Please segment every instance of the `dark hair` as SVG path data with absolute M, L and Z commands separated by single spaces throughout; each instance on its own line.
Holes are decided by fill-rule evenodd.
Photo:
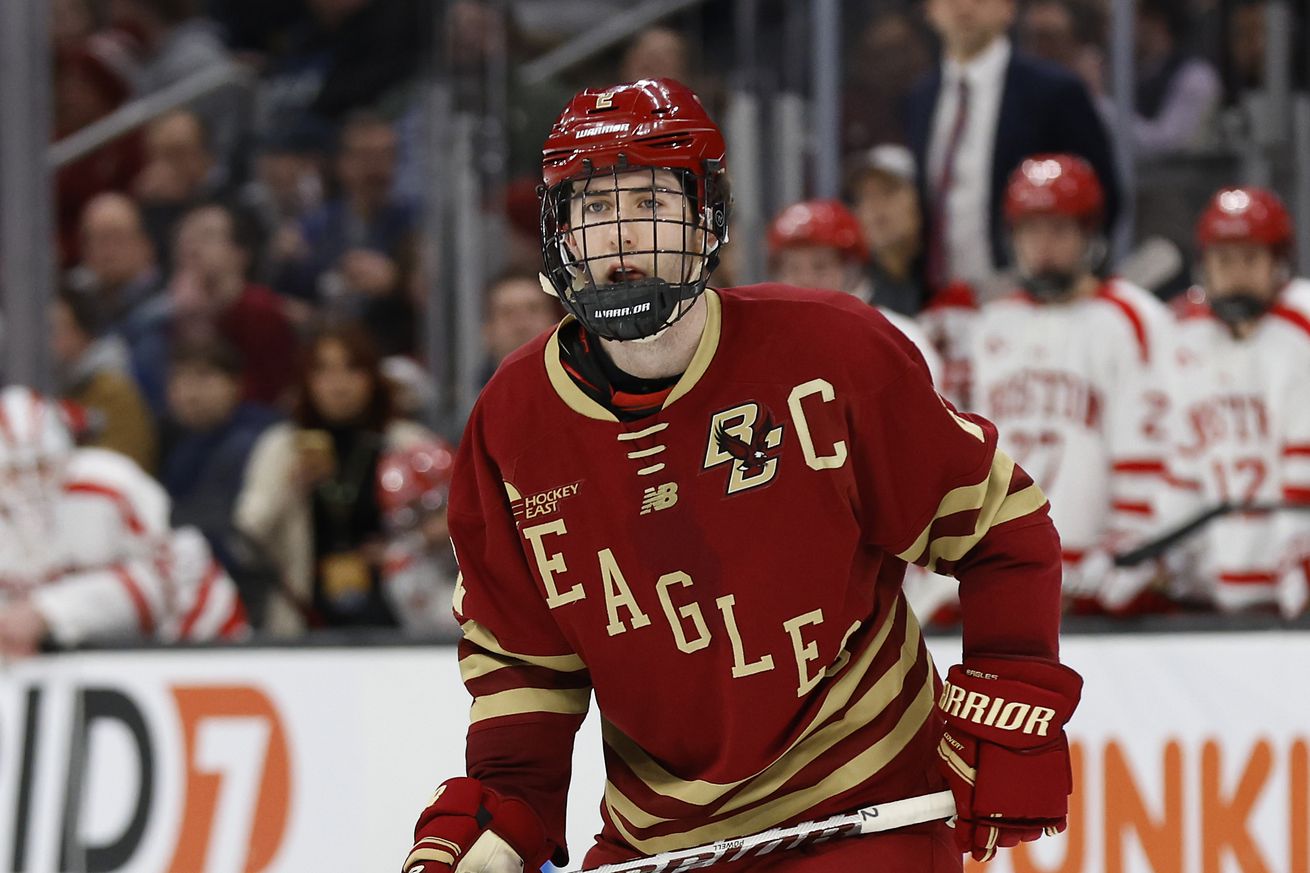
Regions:
M 90 339 L 96 339 L 104 333 L 108 324 L 108 318 L 102 300 L 95 294 L 64 287 L 57 292 L 56 302 L 66 307 L 76 328 Z
M 217 370 L 234 379 L 241 379 L 244 367 L 241 354 L 234 346 L 218 338 L 193 338 L 174 343 L 170 350 L 169 358 L 170 370 L 186 366 L 204 367 Z
M 199 12 L 198 3 L 194 0 L 132 0 L 137 6 L 160 20 L 167 25 L 175 25 L 197 16 Z
M 394 416 L 394 406 L 391 386 L 381 370 L 381 359 L 375 339 L 368 330 L 358 323 L 346 322 L 324 326 L 316 330 L 305 344 L 302 351 L 297 394 L 293 417 L 300 426 L 306 428 L 325 428 L 332 425 L 314 405 L 310 384 L 319 348 L 332 341 L 344 347 L 350 366 L 364 371 L 370 383 L 370 397 L 364 413 L 356 424 L 375 433 L 383 433 Z
M 1176 41 L 1181 41 L 1187 35 L 1189 26 L 1188 9 L 1185 0 L 1140 0 L 1138 7 L 1139 14 L 1146 17 L 1155 18 L 1163 22 L 1166 28 Z
M 340 154 L 344 149 L 347 138 L 357 131 L 380 127 L 384 127 L 391 131 L 396 133 L 396 126 L 391 120 L 376 111 L 365 109 L 351 111 L 341 123 L 336 140 L 336 153 Z
M 255 220 L 245 211 L 224 200 L 216 199 L 202 202 L 189 208 L 183 213 L 174 226 L 174 234 L 179 230 L 183 222 L 198 212 L 213 210 L 221 211 L 228 219 L 232 243 L 246 255 L 247 261 L 246 273 L 248 277 L 261 253 L 260 248 L 260 234 Z
M 501 286 L 515 282 L 525 282 L 539 288 L 540 280 L 539 275 L 536 271 L 519 268 L 511 267 L 498 274 L 485 286 L 483 294 L 483 311 L 484 317 L 490 314 L 492 299 L 496 292 Z

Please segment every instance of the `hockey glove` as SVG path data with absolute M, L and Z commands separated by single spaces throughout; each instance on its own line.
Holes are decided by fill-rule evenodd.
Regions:
M 415 829 L 415 843 L 402 869 L 404 873 L 520 873 L 539 870 L 552 853 L 552 846 L 537 815 L 521 800 L 503 797 L 472 778 L 461 777 L 448 780 L 437 789 L 430 804 L 421 815 Z
M 979 656 L 951 668 L 937 704 L 946 726 L 937 751 L 957 805 L 956 841 L 961 851 L 980 861 L 990 860 L 998 846 L 1009 846 L 1065 830 L 1072 779 L 1067 738 L 1063 728 L 1079 701 L 1083 679 L 1073 670 L 1061 664 L 1016 656 Z

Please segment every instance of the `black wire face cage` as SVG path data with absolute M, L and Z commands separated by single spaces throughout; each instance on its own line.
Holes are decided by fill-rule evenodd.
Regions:
M 545 271 L 565 308 L 590 332 L 606 339 L 631 340 L 650 336 L 682 317 L 704 290 L 727 237 L 728 200 L 726 181 L 719 161 L 707 161 L 704 176 L 688 170 L 649 166 L 629 167 L 622 155 L 618 164 L 598 171 L 587 165 L 587 172 L 550 188 L 543 193 L 541 222 Z M 663 171 L 677 178 L 677 187 L 671 187 L 657 175 Z

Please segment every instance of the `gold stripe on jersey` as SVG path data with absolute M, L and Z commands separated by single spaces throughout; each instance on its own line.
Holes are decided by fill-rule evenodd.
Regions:
M 465 684 L 505 668 L 524 667 L 524 662 L 507 657 L 474 652 L 466 655 L 458 660 L 462 680 Z
M 576 655 L 531 655 L 514 652 L 502 646 L 490 630 L 473 620 L 467 620 L 460 626 L 464 639 L 488 653 L 518 662 L 522 665 L 540 667 L 559 672 L 574 672 L 586 669 L 585 663 Z M 478 652 L 461 657 L 461 665 L 464 660 L 477 657 Z
M 906 633 L 897 661 L 888 668 L 854 705 L 839 718 L 830 722 L 820 714 L 812 720 L 804 742 L 797 741 L 769 767 L 752 777 L 729 785 L 718 785 L 714 783 L 676 781 L 654 785 L 642 778 L 643 784 L 654 793 L 702 806 L 709 806 L 730 790 L 744 784 L 744 788 L 724 804 L 713 809 L 716 816 L 747 807 L 774 796 L 794 776 L 870 723 L 903 693 L 907 676 L 921 660 L 922 647 L 919 628 L 911 613 L 906 610 Z M 644 811 L 611 782 L 607 781 L 606 795 L 611 807 L 637 828 L 647 828 L 669 821 Z M 689 793 L 683 786 L 694 786 L 697 790 Z M 713 786 L 713 792 L 704 790 L 703 786 Z M 889 758 L 878 765 L 879 769 L 889 762 Z
M 721 302 L 716 292 L 707 288 L 702 297 L 706 310 L 706 322 L 697 348 L 686 370 L 667 396 L 661 408 L 666 408 L 691 390 L 707 370 L 719 343 L 721 328 Z
M 557 689 L 517 688 L 475 698 L 471 710 L 469 723 L 474 724 L 488 719 L 532 713 L 551 713 L 571 715 L 584 715 L 588 712 L 591 688 Z
M 935 514 L 909 548 L 897 555 L 900 559 L 934 570 L 940 560 L 957 561 L 978 543 L 993 526 L 1022 517 L 1039 509 L 1047 502 L 1039 487 L 1033 484 L 1013 494 L 1009 492 L 1015 469 L 1014 461 L 998 448 L 994 453 L 988 476 L 979 483 L 954 489 L 943 497 Z M 973 532 L 965 535 L 932 537 L 933 526 L 938 520 L 948 516 L 977 511 Z
M 980 442 L 986 442 L 986 436 L 981 426 L 963 417 L 948 407 L 948 410 L 958 425 L 964 430 Z
M 571 409 L 588 418 L 601 421 L 618 422 L 617 416 L 583 392 L 565 370 L 560 359 L 559 331 L 576 319 L 570 315 L 562 321 L 545 345 L 544 362 L 549 380 L 558 395 Z M 662 408 L 666 408 L 691 390 L 705 373 L 717 349 L 721 331 L 721 302 L 716 292 L 708 288 L 701 297 L 706 308 L 706 323 L 693 358 L 664 401 Z
M 885 642 L 896 621 L 897 611 L 903 609 L 908 617 L 911 613 L 899 597 L 858 658 L 832 686 L 809 724 L 784 752 L 773 762 L 750 776 L 731 783 L 718 783 L 701 780 L 683 780 L 669 773 L 656 762 L 638 745 L 607 721 L 602 719 L 602 732 L 605 743 L 652 792 L 694 805 L 707 805 L 729 792 L 767 772 L 775 764 L 790 754 L 805 740 L 848 704 Z M 906 632 L 918 635 L 917 622 L 914 629 Z
M 1026 516 L 1036 511 L 1046 504 L 1047 499 L 1037 484 L 1033 484 L 1015 493 L 1008 495 L 999 508 L 991 523 L 992 527 Z
M 893 728 L 859 755 L 843 764 L 813 786 L 781 796 L 739 814 L 679 833 L 643 839 L 636 836 L 615 813 L 607 798 L 606 804 L 615 827 L 626 841 L 645 854 L 652 854 L 762 831 L 801 814 L 827 799 L 854 788 L 872 778 L 904 749 L 930 716 L 935 705 L 932 676 L 928 673 L 921 688 Z
M 576 319 L 570 314 L 560 324 L 545 345 L 544 356 L 544 363 L 550 383 L 563 402 L 574 411 L 590 419 L 617 423 L 618 419 L 614 414 L 592 398 L 586 395 L 566 372 L 560 359 L 559 331 Z
M 642 439 L 652 435 L 665 429 L 669 426 L 669 422 L 665 421 L 648 427 L 639 431 L 623 433 L 617 436 L 618 441 L 628 441 Z

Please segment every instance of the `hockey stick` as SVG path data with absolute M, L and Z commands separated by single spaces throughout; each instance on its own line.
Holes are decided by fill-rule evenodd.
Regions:
M 1205 510 L 1153 540 L 1115 557 L 1115 565 L 1121 567 L 1131 567 L 1160 556 L 1181 541 L 1189 538 L 1216 518 L 1235 513 L 1265 514 L 1278 511 L 1310 511 L 1310 503 L 1277 502 L 1273 503 L 1249 503 L 1225 502 Z
M 953 793 L 948 790 L 869 806 L 823 820 L 767 830 L 751 836 L 731 838 L 704 845 L 579 871 L 575 873 L 668 873 L 709 867 L 713 864 L 760 856 L 832 839 L 886 831 L 955 816 Z

